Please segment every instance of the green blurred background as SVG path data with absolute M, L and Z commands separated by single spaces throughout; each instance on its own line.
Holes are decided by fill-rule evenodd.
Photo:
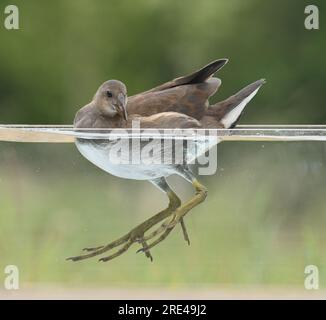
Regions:
M 148 183 L 123 180 L 105 174 L 81 157 L 73 145 L 57 145 L 0 143 L 0 268 L 10 263 L 20 266 L 22 283 L 85 287 L 149 286 L 172 287 L 240 285 L 278 285 L 303 287 L 304 267 L 311 263 L 319 266 L 321 283 L 326 283 L 326 261 L 323 251 L 326 239 L 324 233 L 326 205 L 324 195 L 326 148 L 324 143 L 265 143 L 233 142 L 218 146 L 219 169 L 216 175 L 202 179 L 209 186 L 209 198 L 187 217 L 192 244 L 189 249 L 183 241 L 179 230 L 153 251 L 154 264 L 135 254 L 136 247 L 112 263 L 100 264 L 95 260 L 78 263 L 65 262 L 65 257 L 79 253 L 80 248 L 109 242 L 166 205 L 166 197 Z M 322 124 L 326 122 L 325 93 L 326 72 L 324 19 L 325 1 L 195 0 L 179 1 L 172 0 L 110 1 L 105 0 L 9 1 L 0 0 L 0 12 L 9 4 L 16 4 L 20 10 L 20 30 L 10 31 L 0 27 L 0 123 L 49 124 L 71 124 L 76 111 L 90 100 L 100 83 L 113 78 L 124 81 L 131 95 L 192 71 L 215 59 L 226 57 L 231 61 L 219 74 L 224 84 L 212 102 L 226 97 L 245 85 L 262 77 L 268 82 L 249 106 L 241 120 L 241 124 Z M 309 31 L 304 28 L 304 7 L 309 4 L 318 5 L 320 13 L 320 31 Z M 186 198 L 191 195 L 192 189 L 178 179 L 171 179 L 172 185 Z

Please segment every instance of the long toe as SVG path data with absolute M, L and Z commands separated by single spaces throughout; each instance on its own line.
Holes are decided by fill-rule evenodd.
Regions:
M 130 246 L 131 246 L 133 242 L 132 241 L 128 241 L 124 246 L 115 253 L 109 256 L 99 259 L 99 261 L 104 262 L 106 262 L 115 258 L 119 256 L 128 250 Z
M 90 252 L 89 253 L 82 255 L 71 257 L 66 259 L 66 260 L 77 261 L 88 259 L 102 254 L 119 246 L 123 244 L 124 244 L 130 240 L 130 233 L 129 233 L 124 236 L 112 242 L 105 246 L 101 246 L 98 250 L 84 250 L 86 251 Z
M 91 247 L 83 248 L 82 250 L 86 252 L 89 252 L 96 251 L 103 248 L 105 246 L 99 246 L 97 247 Z
M 148 245 L 144 239 L 143 237 L 140 241 L 140 242 L 142 245 L 143 252 L 145 253 L 145 256 L 151 260 L 152 263 L 153 259 L 153 258 L 148 248 Z
M 187 229 L 185 225 L 184 219 L 182 217 L 180 220 L 180 224 L 182 228 L 183 234 L 185 240 L 188 244 L 189 246 L 190 244 L 190 240 L 188 234 Z

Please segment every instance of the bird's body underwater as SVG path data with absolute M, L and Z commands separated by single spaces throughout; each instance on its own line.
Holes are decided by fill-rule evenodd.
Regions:
M 168 129 L 212 129 L 233 128 L 238 121 L 246 105 L 255 95 L 265 80 L 259 80 L 247 86 L 234 95 L 223 101 L 210 105 L 208 100 L 218 89 L 221 84 L 221 80 L 211 76 L 227 63 L 228 59 L 220 59 L 211 63 L 190 75 L 178 78 L 147 91 L 127 98 L 127 91 L 125 86 L 122 82 L 115 80 L 110 80 L 101 85 L 91 102 L 77 112 L 74 122 L 74 128 L 79 129 L 123 128 L 127 129 L 132 128 L 136 121 L 141 128 Z M 117 252 L 100 260 L 107 261 L 127 251 L 133 243 L 141 243 L 146 256 L 152 258 L 149 249 L 163 240 L 174 228 L 177 223 L 181 224 L 185 240 L 190 243 L 183 218 L 192 208 L 206 199 L 207 189 L 197 181 L 189 168 L 187 160 L 183 163 L 164 163 L 148 165 L 141 162 L 128 164 L 116 163 L 111 160 L 109 154 L 114 144 L 109 141 L 81 139 L 76 139 L 76 146 L 83 156 L 102 169 L 116 176 L 124 178 L 150 181 L 160 189 L 166 193 L 170 200 L 169 207 L 144 222 L 119 239 L 105 246 L 84 249 L 89 253 L 80 256 L 69 258 L 74 261 L 85 259 L 101 254 L 116 247 L 121 246 Z M 193 184 L 196 193 L 194 197 L 182 205 L 180 200 L 167 184 L 166 177 L 174 174 L 178 174 Z M 169 221 L 164 223 L 149 235 L 144 235 L 148 230 L 167 217 L 171 217 Z M 147 240 L 157 237 L 151 244 L 147 244 Z M 162 149 L 162 153 L 171 152 L 170 150 Z M 187 157 L 189 147 L 185 151 Z

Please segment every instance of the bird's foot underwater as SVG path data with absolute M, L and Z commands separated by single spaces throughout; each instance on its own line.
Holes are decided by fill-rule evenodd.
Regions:
M 196 180 L 194 180 L 193 184 L 196 190 L 195 196 L 182 206 L 176 209 L 170 221 L 165 221 L 160 227 L 155 230 L 149 235 L 144 238 L 146 241 L 150 240 L 159 235 L 159 237 L 148 245 L 147 244 L 146 251 L 152 248 L 164 240 L 168 236 L 179 222 L 181 226 L 183 231 L 184 239 L 190 244 L 189 238 L 187 232 L 184 222 L 184 217 L 191 209 L 199 204 L 205 200 L 207 196 L 207 191 L 206 187 L 202 185 Z M 145 252 L 143 247 L 136 252 Z
M 173 216 L 173 218 L 169 221 L 164 222 L 160 227 L 155 230 L 149 235 L 144 237 L 145 241 L 151 240 L 157 236 L 158 236 L 158 238 L 146 246 L 146 250 L 148 250 L 152 248 L 161 242 L 168 236 L 179 222 L 182 228 L 185 241 L 190 245 L 190 240 L 183 220 L 183 216 L 187 213 L 182 214 L 181 211 L 177 211 Z M 136 252 L 138 253 L 142 252 L 146 253 L 145 248 L 143 247 Z
M 153 258 L 149 250 L 147 250 L 147 244 L 145 238 L 144 240 L 143 231 L 136 228 L 122 237 L 106 245 L 101 246 L 84 248 L 83 251 L 88 252 L 85 254 L 68 258 L 66 259 L 73 261 L 78 261 L 91 258 L 105 253 L 114 249 L 120 247 L 117 251 L 110 255 L 99 259 L 99 261 L 106 262 L 115 258 L 121 255 L 125 252 L 130 248 L 132 244 L 136 243 L 140 243 L 142 245 L 142 249 L 148 259 L 149 258 L 153 262 Z
M 102 258 L 98 261 L 106 262 L 121 255 L 127 251 L 133 243 L 141 244 L 142 248 L 136 252 L 143 252 L 147 258 L 148 258 L 153 262 L 153 258 L 150 251 L 149 252 L 150 247 L 147 243 L 147 240 L 152 239 L 157 235 L 161 234 L 167 236 L 172 230 L 179 221 L 181 225 L 183 232 L 184 237 L 188 244 L 190 243 L 187 231 L 184 222 L 182 218 L 178 221 L 168 223 L 164 223 L 158 228 L 147 236 L 144 233 L 164 219 L 164 217 L 153 216 L 161 219 L 149 219 L 144 222 L 140 225 L 122 237 L 106 245 L 99 246 L 95 247 L 87 247 L 82 250 L 88 253 L 81 255 L 68 258 L 66 260 L 77 261 L 87 259 L 103 254 L 116 248 L 121 247 L 116 252 L 108 256 Z M 150 245 L 153 246 L 156 244 L 156 240 Z M 157 239 L 162 241 L 162 235 Z M 168 229 L 168 232 L 166 235 L 165 234 Z M 156 222 L 153 224 L 154 220 Z
M 175 211 L 175 206 L 169 206 L 169 207 L 153 216 L 142 223 L 123 236 L 116 240 L 106 245 L 94 247 L 87 247 L 82 250 L 86 252 L 85 254 L 68 258 L 67 260 L 78 261 L 91 258 L 105 253 L 119 247 L 119 249 L 114 253 L 106 257 L 101 258 L 100 261 L 106 262 L 125 253 L 131 246 L 132 244 L 136 243 L 142 245 L 142 250 L 145 254 L 151 261 L 153 260 L 152 256 L 150 252 L 147 248 L 148 247 L 145 236 L 145 233 L 150 229 L 171 215 Z
M 99 261 L 106 262 L 115 258 L 123 254 L 130 248 L 132 244 L 137 243 L 141 244 L 143 247 L 136 252 L 143 252 L 147 258 L 148 258 L 153 262 L 153 258 L 149 249 L 155 245 L 163 240 L 172 230 L 178 222 L 181 224 L 183 232 L 184 237 L 188 244 L 190 244 L 190 242 L 186 228 L 183 220 L 181 217 L 180 221 L 174 221 L 172 219 L 170 223 L 164 223 L 158 228 L 153 232 L 147 236 L 145 236 L 141 225 L 130 232 L 124 236 L 106 245 L 99 246 L 95 247 L 88 247 L 83 249 L 87 254 L 67 258 L 67 260 L 78 261 L 91 258 L 102 254 L 120 246 L 122 247 L 114 253 L 108 256 L 99 259 Z M 157 235 L 159 235 L 161 233 L 163 234 L 149 246 L 147 243 L 147 240 L 152 239 Z
M 188 245 L 190 245 L 190 241 L 188 233 L 183 218 L 180 218 L 180 221 L 173 221 L 173 219 L 170 220 L 172 221 L 166 221 L 159 227 L 148 235 L 146 235 L 144 236 L 144 240 L 147 241 L 152 239 L 162 233 L 168 229 L 173 229 L 177 223 L 181 223 L 180 224 L 182 228 L 184 240 L 186 241 Z M 143 252 L 143 249 L 140 249 L 136 252 Z
M 188 234 L 184 222 L 184 216 L 194 207 L 205 200 L 207 195 L 207 189 L 195 180 L 193 184 L 196 189 L 196 194 L 185 204 L 175 209 L 170 207 L 160 212 L 142 223 L 125 235 L 107 245 L 83 249 L 88 253 L 68 258 L 67 260 L 78 261 L 91 258 L 105 253 L 115 248 L 120 247 L 117 251 L 108 256 L 102 258 L 98 261 L 106 262 L 119 256 L 126 252 L 134 243 L 141 244 L 142 248 L 136 252 L 143 252 L 153 262 L 153 258 L 149 250 L 164 240 L 168 236 L 178 223 L 181 225 L 184 237 L 188 244 L 190 243 Z M 172 216 L 171 221 L 166 221 L 160 226 L 148 235 L 144 235 L 148 230 L 157 225 L 163 220 Z M 156 238 L 154 237 L 159 236 L 154 241 L 148 244 L 147 241 Z

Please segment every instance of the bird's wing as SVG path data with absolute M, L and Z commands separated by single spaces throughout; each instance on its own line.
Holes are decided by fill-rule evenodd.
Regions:
M 186 114 L 199 120 L 203 116 L 208 105 L 207 101 L 209 97 L 215 93 L 221 83 L 219 79 L 210 77 L 227 63 L 227 59 L 222 59 L 213 62 L 193 73 L 189 75 L 175 79 L 145 92 L 129 97 L 127 107 L 128 114 L 139 114 L 142 116 L 147 116 L 163 112 L 178 112 Z
M 93 106 L 92 103 L 89 104 L 81 108 L 76 114 L 74 120 L 74 128 L 104 128 L 119 127 L 120 125 L 120 121 L 116 124 L 118 125 L 113 126 L 114 122 L 109 118 L 108 118 L 101 116 Z
M 128 118 L 128 127 L 131 127 L 133 121 L 139 121 L 140 127 L 143 128 L 151 128 L 166 129 L 189 128 L 201 128 L 200 122 L 195 119 L 191 117 L 181 113 L 175 112 L 164 112 L 145 117 L 141 117 L 140 115 L 134 115 Z
M 90 104 L 88 104 L 80 109 L 76 114 L 74 119 L 74 123 L 73 123 L 75 128 L 88 128 L 92 127 L 93 118 L 86 116 L 89 111 L 91 108 Z

